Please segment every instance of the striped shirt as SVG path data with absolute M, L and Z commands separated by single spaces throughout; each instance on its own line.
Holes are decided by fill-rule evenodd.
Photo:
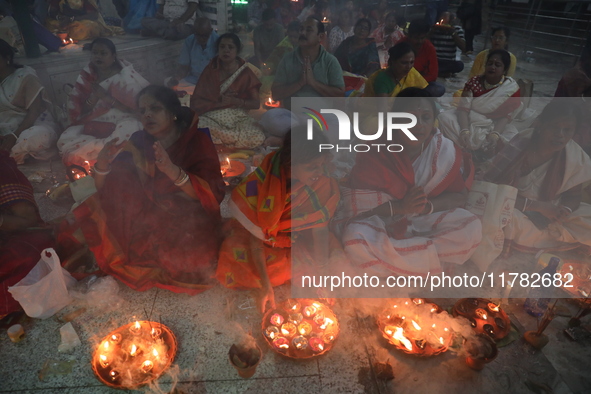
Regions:
M 431 34 L 430 39 L 435 47 L 438 59 L 447 60 L 456 60 L 456 44 L 452 35 L 453 34 L 448 34 L 442 30 L 436 28 Z M 456 25 L 454 28 L 456 34 L 462 39 L 464 39 L 464 31 L 461 27 Z

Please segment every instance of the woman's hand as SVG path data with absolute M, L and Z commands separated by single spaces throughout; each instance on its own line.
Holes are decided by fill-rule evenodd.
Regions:
M 419 214 L 423 212 L 427 203 L 427 197 L 422 187 L 414 186 L 407 192 L 403 199 L 398 202 L 399 206 L 399 209 L 397 209 L 397 213 L 404 214 Z
M 91 86 L 92 91 L 92 95 L 96 97 L 98 99 L 107 99 L 105 98 L 111 97 L 108 91 L 101 86 L 97 83 L 93 83 Z
M 261 295 L 258 301 L 258 307 L 260 312 L 264 314 L 267 309 L 268 304 L 270 309 L 274 309 L 276 306 L 273 289 L 270 283 L 268 286 L 264 286 L 261 291 Z
M 110 165 L 115 158 L 128 141 L 124 141 L 118 145 L 119 138 L 114 138 L 105 144 L 102 150 L 99 153 L 95 165 L 99 171 L 108 171 Z
M 471 131 L 467 129 L 463 129 L 460 133 L 459 141 L 461 146 L 467 149 L 471 149 L 471 141 L 472 133 Z
M 222 94 L 221 97 L 221 101 L 223 105 L 230 105 L 234 107 L 242 107 L 245 102 L 244 100 L 236 97 L 232 95 L 228 95 Z
M 153 145 L 154 154 L 156 167 L 173 181 L 177 179 L 180 174 L 180 168 L 173 163 L 172 162 L 168 154 L 159 141 L 156 141 Z

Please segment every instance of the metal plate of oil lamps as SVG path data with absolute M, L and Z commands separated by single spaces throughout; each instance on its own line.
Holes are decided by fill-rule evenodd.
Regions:
M 262 334 L 269 346 L 276 352 L 284 356 L 295 359 L 305 359 L 315 357 L 325 353 L 331 349 L 339 333 L 339 323 L 333 311 L 323 303 L 312 299 L 288 299 L 277 308 L 267 312 L 263 318 L 262 325 Z
M 434 356 L 446 351 L 452 343 L 453 334 L 446 321 L 439 306 L 419 298 L 412 299 L 395 299 L 390 302 L 388 307 L 379 315 L 377 321 L 380 331 L 385 339 L 396 348 L 406 353 L 424 357 Z
M 496 341 L 501 339 L 508 335 L 511 329 L 511 321 L 507 315 L 500 306 L 487 299 L 479 298 L 465 298 L 458 301 L 454 306 L 452 311 L 453 317 L 462 316 L 469 320 L 475 332 L 486 334 Z
M 103 338 L 94 353 L 92 360 L 92 368 L 98 379 L 105 385 L 119 389 L 134 389 L 146 384 L 160 377 L 170 366 L 175 358 L 178 346 L 175 335 L 168 327 L 157 322 L 145 321 L 138 321 L 118 328 Z

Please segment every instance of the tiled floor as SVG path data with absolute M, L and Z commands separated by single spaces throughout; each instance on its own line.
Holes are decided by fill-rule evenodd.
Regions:
M 98 340 L 114 328 L 129 322 L 132 316 L 146 317 L 153 305 L 152 319 L 161 321 L 172 328 L 178 339 L 179 349 L 173 368 L 154 385 L 141 389 L 148 392 L 168 393 L 174 388 L 183 393 L 451 393 L 586 393 L 591 392 L 591 349 L 588 342 L 578 343 L 568 340 L 562 331 L 576 309 L 573 305 L 560 301 L 560 314 L 550 325 L 546 332 L 551 341 L 542 352 L 535 351 L 520 339 L 500 349 L 498 357 L 480 373 L 466 367 L 462 351 L 452 350 L 434 358 L 419 358 L 406 355 L 390 347 L 381 337 L 371 314 L 375 300 L 338 300 L 334 309 L 340 321 L 341 333 L 333 349 L 325 355 L 309 361 L 299 362 L 287 359 L 272 352 L 265 344 L 260 333 L 260 316 L 253 307 L 253 295 L 249 292 L 233 292 L 219 286 L 202 294 L 192 297 L 155 289 L 140 293 L 120 284 L 118 293 L 124 303 L 118 308 L 102 310 L 91 308 L 72 322 L 83 344 L 69 354 L 58 353 L 60 322 L 54 317 L 44 320 L 28 320 L 25 324 L 26 338 L 18 344 L 11 343 L 3 330 L 0 334 L 0 393 L 98 393 L 119 392 L 102 385 L 95 377 L 90 366 L 90 358 Z M 246 333 L 252 333 L 263 351 L 263 358 L 254 377 L 248 380 L 241 379 L 229 363 L 227 353 L 231 345 Z M 516 77 L 534 79 L 536 96 L 551 97 L 564 65 L 539 58 L 536 63 L 519 63 Z M 43 193 L 49 186 L 49 180 L 34 185 L 44 219 L 49 220 L 67 213 L 67 206 L 52 203 Z M 525 314 L 518 300 L 512 300 L 505 307 L 520 334 L 535 327 L 535 319 Z M 42 382 L 38 375 L 46 360 L 73 361 L 73 369 L 68 374 L 47 376 Z M 48 163 L 36 163 L 22 167 L 28 177 L 38 172 L 42 178 L 49 178 L 53 171 L 62 182 L 63 166 L 54 162 L 52 169 Z M 374 362 L 387 360 L 393 365 L 395 379 L 387 382 L 376 378 Z M 465 71 L 455 78 L 447 80 L 448 94 L 461 87 L 470 67 L 468 62 Z M 285 286 L 277 290 L 277 299 L 288 297 L 289 288 Z M 515 255 L 515 262 L 532 261 L 533 256 Z M 79 301 L 60 313 L 58 317 L 81 306 Z M 442 307 L 450 306 L 456 300 L 440 300 Z M 589 325 L 588 317 L 583 323 Z

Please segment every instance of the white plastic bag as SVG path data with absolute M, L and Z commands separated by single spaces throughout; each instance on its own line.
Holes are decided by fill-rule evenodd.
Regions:
M 54 249 L 48 248 L 41 252 L 41 258 L 32 270 L 19 282 L 8 289 L 8 290 L 21 305 L 25 312 L 29 317 L 45 319 L 52 316 L 72 301 L 67 289 L 77 281 L 66 270 L 61 267 L 60 261 Z

